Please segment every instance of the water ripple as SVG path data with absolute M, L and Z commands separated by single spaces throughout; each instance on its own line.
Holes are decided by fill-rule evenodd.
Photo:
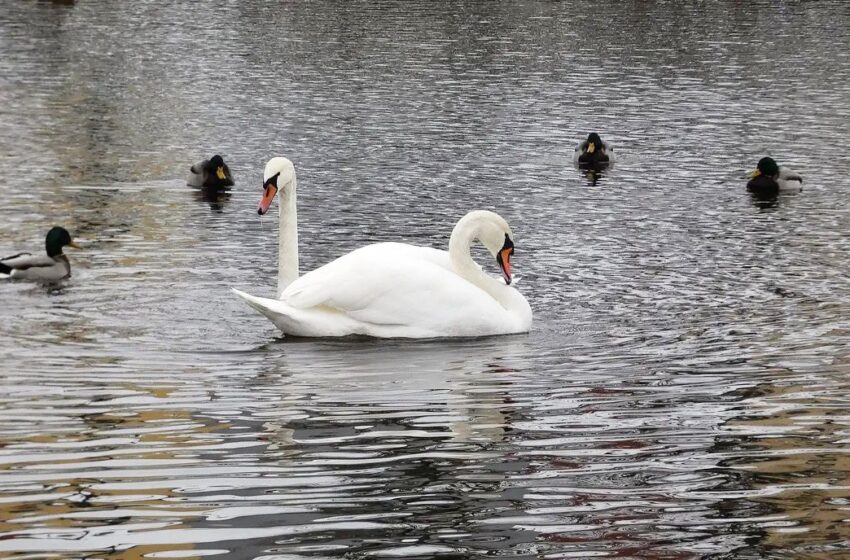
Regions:
M 143 1 L 114 7 L 75 2 L 18 3 L 0 13 L 0 194 L 0 254 L 42 245 L 45 223 L 65 224 L 86 248 L 71 255 L 74 276 L 62 286 L 0 285 L 0 552 L 22 558 L 172 558 L 220 556 L 264 559 L 537 557 L 710 558 L 834 558 L 846 548 L 848 408 L 848 211 L 850 72 L 846 10 L 840 2 L 633 3 L 583 0 L 569 3 L 233 3 L 206 10 Z M 262 164 L 272 154 L 292 157 L 298 172 L 301 265 L 307 271 L 364 243 L 393 240 L 445 248 L 454 222 L 470 208 L 494 208 L 509 219 L 516 235 L 518 284 L 535 311 L 529 335 L 462 341 L 280 340 L 273 326 L 229 295 L 231 285 L 271 295 L 275 272 L 277 219 L 256 216 Z M 745 173 L 766 153 L 804 174 L 804 192 L 763 202 L 744 193 Z M 184 187 L 187 164 L 217 152 L 224 154 L 238 181 L 233 191 L 213 196 Z M 572 147 L 592 129 L 614 144 L 618 161 L 601 175 L 582 174 L 571 165 Z

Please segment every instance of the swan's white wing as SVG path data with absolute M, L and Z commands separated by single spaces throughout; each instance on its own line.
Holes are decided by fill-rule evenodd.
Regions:
M 291 306 L 300 309 L 319 306 L 331 308 L 359 321 L 376 325 L 416 325 L 435 327 L 457 321 L 466 321 L 471 323 L 504 313 L 504 309 L 488 294 L 456 274 L 452 270 L 448 253 L 440 250 L 395 243 L 384 243 L 367 246 L 354 251 L 300 278 L 283 292 L 281 300 Z
M 401 282 L 410 274 L 410 266 L 416 267 L 428 264 L 452 272 L 450 260 L 447 252 L 434 249 L 398 243 L 381 243 L 366 246 L 351 252 L 299 278 L 285 289 L 280 299 L 297 308 L 306 308 L 321 305 L 331 305 L 347 310 L 361 309 L 367 305 L 366 299 L 375 297 L 380 291 L 375 287 L 383 289 L 390 287 L 388 283 L 391 276 L 401 276 Z M 372 287 L 363 286 L 363 282 L 368 282 Z
M 279 300 L 252 296 L 232 287 L 233 292 L 241 298 L 250 306 L 265 316 L 277 326 L 283 333 L 297 336 L 314 337 L 328 337 L 345 336 L 360 333 L 360 325 L 342 314 L 331 309 L 319 307 L 304 309 L 296 309 Z
M 451 271 L 448 252 L 394 243 L 386 243 L 367 246 L 352 252 L 296 280 L 283 293 L 279 302 L 240 294 L 250 305 L 268 317 L 284 332 L 304 336 L 339 336 L 345 334 L 361 334 L 384 337 L 473 336 L 516 332 L 505 309 L 493 297 Z

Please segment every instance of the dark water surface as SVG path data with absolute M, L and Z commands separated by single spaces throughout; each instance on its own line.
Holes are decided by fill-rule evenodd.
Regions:
M 40 248 L 49 225 L 62 223 L 82 240 L 86 250 L 71 254 L 75 275 L 60 288 L 0 283 L 0 556 L 23 558 L 227 558 L 277 560 L 340 558 L 842 558 L 850 547 L 850 56 L 850 9 L 845 1 L 323 2 L 141 2 L 11 2 L 0 11 L 0 252 Z M 444 247 L 454 222 L 471 208 L 493 208 L 509 220 L 516 235 L 519 285 L 535 311 L 529 335 L 462 341 L 286 340 L 229 292 L 231 286 L 270 296 L 276 277 L 277 210 L 262 220 L 256 214 L 263 164 L 277 154 L 294 160 L 298 174 L 302 271 L 366 243 L 388 239 Z M 765 203 L 744 193 L 744 173 L 767 153 L 805 176 L 804 192 Z M 189 163 L 221 152 L 238 182 L 231 194 L 210 201 L 183 185 Z M 593 129 L 616 145 L 619 161 L 595 181 L 571 166 L 572 147 Z

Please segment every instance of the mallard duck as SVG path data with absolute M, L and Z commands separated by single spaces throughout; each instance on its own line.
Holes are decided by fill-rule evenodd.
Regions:
M 63 253 L 63 247 L 68 246 L 76 248 L 80 248 L 72 239 L 68 231 L 61 227 L 55 226 L 47 233 L 45 241 L 46 256 L 34 256 L 29 253 L 20 253 L 0 260 L 0 274 L 16 280 L 27 280 L 41 282 L 55 282 L 71 276 L 70 262 Z
M 575 163 L 581 166 L 597 165 L 601 164 L 603 165 L 612 162 L 613 150 L 607 143 L 603 142 L 600 136 L 595 132 L 589 134 L 586 140 L 582 142 L 575 148 L 574 159 Z
M 765 157 L 760 159 L 757 165 L 757 169 L 750 173 L 751 178 L 747 184 L 747 190 L 756 194 L 764 195 L 777 194 L 780 192 L 797 192 L 802 190 L 802 177 L 797 173 L 787 168 L 779 167 L 775 160 L 769 157 Z
M 187 180 L 189 186 L 201 188 L 223 188 L 233 186 L 234 182 L 228 166 L 224 163 L 223 158 L 219 155 L 214 155 L 211 159 L 202 161 L 195 164 L 190 167 L 190 174 Z

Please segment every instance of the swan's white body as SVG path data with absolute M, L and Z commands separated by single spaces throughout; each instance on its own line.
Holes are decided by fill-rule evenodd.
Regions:
M 459 221 L 452 234 L 448 251 L 397 243 L 378 243 L 358 249 L 298 278 L 297 259 L 297 234 L 295 226 L 295 177 L 291 161 L 275 157 L 266 167 L 265 180 L 281 172 L 281 227 L 279 263 L 279 300 L 255 297 L 234 289 L 248 304 L 271 320 L 284 334 L 309 337 L 333 337 L 363 335 L 384 338 L 468 337 L 526 332 L 530 329 L 532 314 L 529 304 L 516 289 L 484 273 L 470 257 L 470 244 L 478 238 L 495 255 L 512 233 L 504 220 L 492 212 L 473 211 Z

